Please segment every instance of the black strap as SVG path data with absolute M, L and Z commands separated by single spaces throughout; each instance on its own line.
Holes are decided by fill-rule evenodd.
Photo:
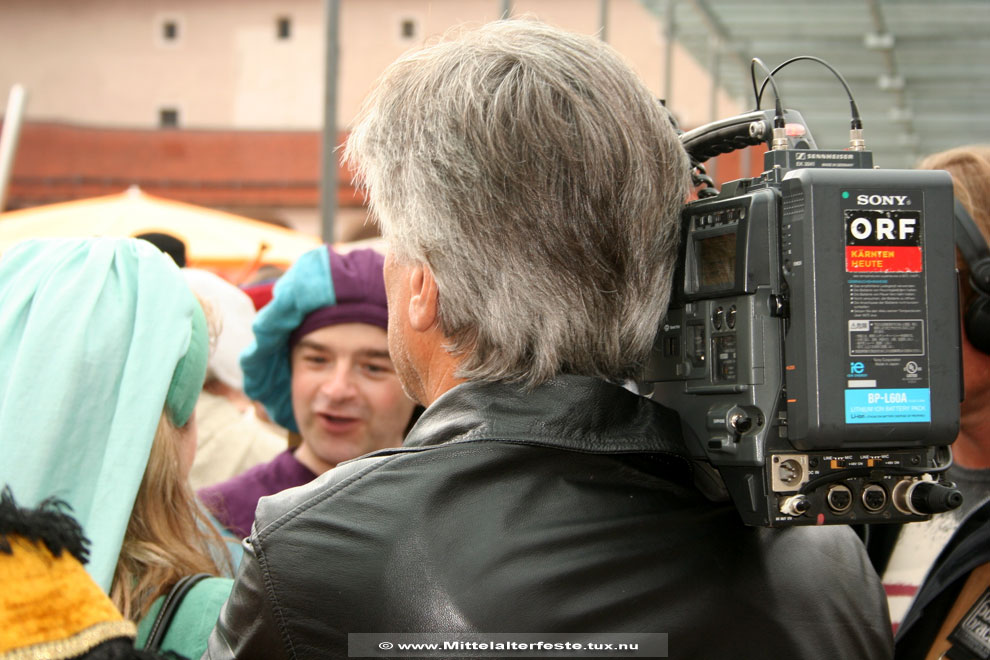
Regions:
M 199 573 L 183 577 L 175 584 L 165 598 L 150 631 L 149 636 L 144 646 L 144 651 L 159 652 L 161 644 L 173 618 L 182 601 L 187 594 L 199 581 L 213 576 L 206 573 Z

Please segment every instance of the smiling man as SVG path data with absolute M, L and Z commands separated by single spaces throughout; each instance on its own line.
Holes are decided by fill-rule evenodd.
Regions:
M 241 537 L 249 536 L 259 498 L 307 483 L 338 464 L 376 450 L 400 445 L 415 406 L 402 389 L 389 355 L 387 336 L 388 316 L 383 276 L 383 256 L 372 250 L 360 250 L 341 255 L 325 246 L 304 254 L 275 286 L 273 300 L 258 315 L 253 327 L 256 341 L 242 355 L 245 394 L 263 404 L 273 420 L 301 436 L 299 446 L 228 481 L 198 491 L 201 499 L 224 526 Z

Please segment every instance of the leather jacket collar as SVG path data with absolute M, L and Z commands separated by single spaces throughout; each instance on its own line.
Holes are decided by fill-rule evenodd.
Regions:
M 553 447 L 566 450 L 597 453 L 662 453 L 683 456 L 687 453 L 681 439 L 679 418 L 676 412 L 614 384 L 592 377 L 564 375 L 530 390 L 515 384 L 475 382 L 463 383 L 445 393 L 426 410 L 408 434 L 403 446 L 410 449 L 448 443 L 496 439 L 500 441 Z

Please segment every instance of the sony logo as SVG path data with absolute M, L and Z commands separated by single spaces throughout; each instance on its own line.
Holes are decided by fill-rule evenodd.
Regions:
M 893 206 L 891 205 L 903 206 L 911 204 L 909 196 L 895 195 L 873 195 L 859 194 L 856 201 L 860 205 L 870 205 Z

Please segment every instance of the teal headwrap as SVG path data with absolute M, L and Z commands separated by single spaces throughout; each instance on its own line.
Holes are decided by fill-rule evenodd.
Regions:
M 119 552 L 162 411 L 166 408 L 173 422 L 180 427 L 188 421 L 204 380 L 209 341 L 202 310 L 172 260 L 148 243 L 130 238 L 29 240 L 8 250 L 0 261 L 0 484 L 9 484 L 21 505 L 32 507 L 51 495 L 68 501 L 92 544 L 88 571 L 103 589 L 109 591 Z

